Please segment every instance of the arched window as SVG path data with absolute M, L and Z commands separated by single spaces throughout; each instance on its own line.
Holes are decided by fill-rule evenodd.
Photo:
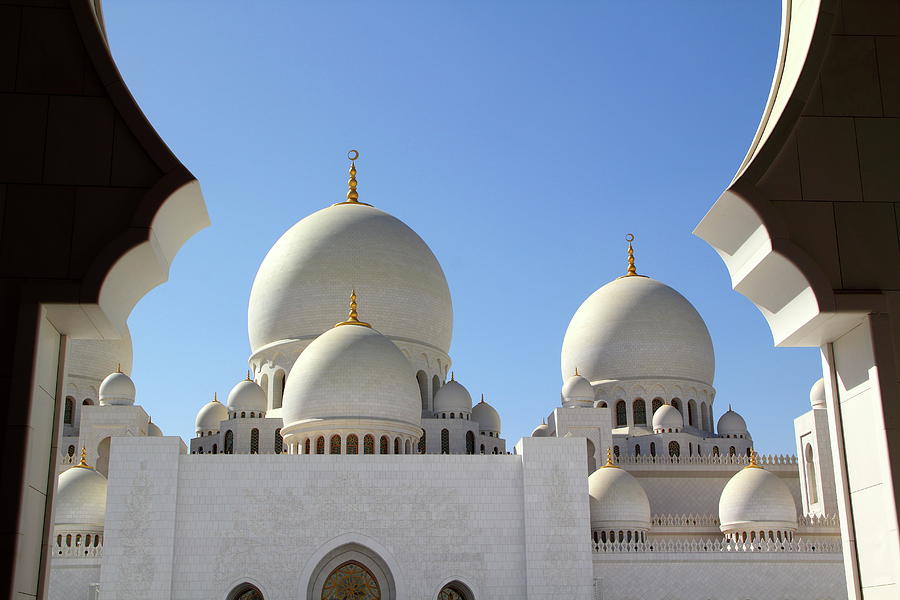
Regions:
M 708 425 L 709 415 L 708 408 L 705 402 L 702 402 L 700 406 L 700 412 L 701 428 L 707 431 L 710 429 Z
M 272 408 L 281 408 L 283 403 L 283 397 L 286 377 L 284 371 L 278 370 L 275 374 L 273 382 L 273 395 Z
M 277 428 L 275 431 L 275 436 L 273 449 L 276 454 L 281 454 L 283 451 L 283 438 L 280 433 L 281 429 Z
M 635 425 L 647 425 L 646 410 L 646 405 L 644 400 L 640 398 L 634 400 L 633 405 L 633 416 Z
M 663 400 L 662 399 L 657 397 L 653 399 L 652 404 L 652 411 L 655 415 L 655 413 L 663 404 Z
M 656 449 L 655 442 L 651 442 L 650 445 L 650 455 L 654 457 L 656 456 Z
M 218 454 L 218 449 L 217 444 L 213 444 L 212 451 L 213 454 Z
M 348 435 L 346 445 L 347 443 L 346 454 L 358 454 L 358 436 L 355 434 Z
M 681 401 L 677 398 L 673 398 L 671 402 L 671 405 L 683 414 Z
M 370 455 L 375 453 L 375 447 L 374 436 L 370 434 L 366 434 L 364 437 L 363 450 L 364 454 L 370 454 Z
M 469 588 L 460 582 L 454 581 L 444 586 L 440 591 L 436 600 L 471 600 L 473 596 Z
M 348 561 L 335 568 L 327 577 L 322 588 L 321 600 L 342 600 L 351 598 L 355 600 L 380 600 L 381 592 L 377 579 L 364 565 L 355 561 Z
M 472 455 L 475 451 L 475 440 L 474 435 L 472 431 L 466 431 L 466 453 Z
M 400 438 L 394 438 L 394 446 L 393 450 L 394 454 L 400 454 L 401 452 L 401 448 L 400 444 L 401 444 Z
M 92 399 L 88 398 L 87 398 L 83 400 L 82 405 L 83 406 L 91 406 L 94 404 Z
M 404 453 L 407 454 L 411 454 L 411 442 L 408 438 L 404 443 Z
M 316 441 L 316 454 L 325 454 L 325 441 L 324 436 L 319 436 Z
M 416 377 L 419 387 L 422 406 L 422 410 L 428 410 L 429 405 L 428 382 L 428 378 L 424 371 L 421 370 L 416 373 Z
M 620 449 L 618 445 L 614 445 L 616 446 L 613 446 L 613 454 L 618 458 L 620 454 Z
M 256 587 L 248 583 L 243 583 L 235 588 L 228 596 L 228 600 L 263 600 L 263 595 Z
M 818 502 L 817 486 L 816 479 L 816 473 L 813 450 L 810 444 L 808 442 L 805 448 L 804 455 L 806 466 L 806 482 L 808 501 L 809 504 L 814 504 Z
M 712 455 L 716 457 L 720 456 L 720 451 L 718 446 L 714 446 L 712 451 Z
M 250 413 L 250 418 L 254 418 L 255 417 L 255 413 L 253 412 Z
M 627 424 L 626 404 L 624 400 L 618 400 L 615 407 L 616 413 L 616 426 L 619 427 L 626 426 Z
M 380 454 L 389 454 L 389 440 L 387 436 L 382 436 L 380 439 Z
M 441 454 L 449 454 L 449 431 L 446 429 L 442 429 L 441 434 Z
M 640 456 L 641 454 L 641 448 L 639 444 L 636 444 L 635 447 L 634 452 L 635 456 Z
M 246 412 L 241 412 L 241 418 L 246 418 Z
M 251 431 L 250 450 L 250 454 L 259 454 L 259 431 L 257 428 L 253 428 Z
M 204 455 L 204 451 L 202 446 L 198 447 L 197 453 L 202 455 L 203 453 Z
M 687 421 L 689 426 L 696 426 L 695 420 L 696 408 L 696 404 L 694 400 L 690 399 L 687 406 L 688 413 L 688 417 Z
M 303 450 L 304 454 L 309 455 L 311 450 L 310 445 L 311 447 L 311 442 L 309 438 L 307 438 L 304 442 L 304 446 Z
M 732 457 L 736 455 L 736 449 L 734 446 L 730 446 L 729 451 L 729 456 L 733 456 Z
M 438 375 L 434 375 L 432 379 L 432 400 L 433 400 L 441 386 L 441 381 Z
M 480 447 L 480 454 L 484 455 L 485 453 L 485 448 L 484 444 L 481 444 Z
M 73 445 L 69 445 L 67 450 L 67 454 L 69 457 L 73 457 L 75 452 L 75 446 Z
M 225 454 L 233 454 L 233 450 L 234 438 L 232 430 L 227 430 L 225 434 L 225 438 L 224 451 Z
M 746 450 L 746 455 L 748 458 L 751 457 L 752 453 L 752 449 L 748 447 Z
M 64 423 L 69 425 L 73 424 L 74 416 L 74 403 L 75 401 L 73 397 L 70 396 L 65 398 L 64 413 Z
M 453 419 L 455 418 L 455 413 L 451 412 L 450 414 L 450 418 Z
M 672 457 L 676 457 L 680 456 L 680 445 L 675 441 L 671 441 L 668 446 L 669 455 Z
M 418 443 L 418 450 L 420 454 L 426 454 L 426 435 L 424 429 Z
M 341 453 L 341 439 L 339 435 L 335 434 L 336 435 L 332 435 L 330 439 L 329 454 L 336 455 Z
M 689 457 L 692 456 L 693 456 L 693 448 L 692 443 L 689 442 Z

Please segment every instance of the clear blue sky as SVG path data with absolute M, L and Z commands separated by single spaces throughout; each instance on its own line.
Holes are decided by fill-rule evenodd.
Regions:
M 429 244 L 444 268 L 454 299 L 453 369 L 474 395 L 484 392 L 502 414 L 504 436 L 513 443 L 528 432 L 559 402 L 561 341 L 571 315 L 590 293 L 625 270 L 624 233 L 635 232 L 638 269 L 676 288 L 696 306 L 709 326 L 716 349 L 716 417 L 731 404 L 746 417 L 760 452 L 794 453 L 792 418 L 809 409 L 808 388 L 821 374 L 817 349 L 774 349 L 767 325 L 755 306 L 731 289 L 726 270 L 712 249 L 690 233 L 732 177 L 752 139 L 770 87 L 780 28 L 780 1 L 590 2 L 259 2 L 157 1 L 103 3 L 112 52 L 134 95 L 159 133 L 201 182 L 213 225 L 187 242 L 172 266 L 170 281 L 146 295 L 131 315 L 138 400 L 166 433 L 191 438 L 196 411 L 217 391 L 221 398 L 245 373 L 247 356 L 246 309 L 254 273 L 271 244 L 298 219 L 341 198 L 346 189 L 346 150 L 357 147 L 361 198 L 405 220 Z

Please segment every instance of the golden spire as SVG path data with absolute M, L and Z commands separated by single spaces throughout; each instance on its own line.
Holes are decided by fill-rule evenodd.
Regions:
M 752 468 L 763 469 L 757 462 L 757 455 L 755 451 L 751 449 L 750 460 L 749 464 L 744 467 L 745 469 Z
M 577 366 L 576 366 L 574 371 L 574 375 L 576 376 L 580 376 Z
M 605 465 L 604 464 L 602 468 L 621 468 L 619 467 L 613 463 L 612 453 L 612 449 L 608 447 L 607 452 L 607 461 Z
M 86 448 L 82 447 L 80 463 L 74 466 L 76 467 L 89 469 L 93 469 L 93 467 L 89 466 L 86 461 Z
M 484 403 L 484 394 L 482 391 L 481 396 L 480 402 L 483 403 Z
M 358 306 L 357 301 L 357 295 L 354 288 L 351 293 L 350 300 L 348 319 L 345 321 L 335 324 L 335 327 L 346 325 L 359 325 L 371 328 L 370 324 L 359 320 L 357 310 Z
M 252 381 L 251 378 L 251 371 L 249 370 L 247 370 L 246 381 Z
M 451 371 L 451 381 L 455 381 L 455 372 Z
M 631 277 L 635 276 L 640 277 L 646 277 L 643 275 L 639 275 L 636 271 L 633 246 L 631 245 L 635 238 L 634 234 L 628 233 L 625 238 L 628 243 L 627 258 L 627 265 L 628 263 L 626 274 L 618 278 Z
M 117 363 L 117 367 L 116 372 L 118 373 L 122 373 L 121 367 L 121 363 Z
M 334 205 L 359 204 L 367 206 L 372 206 L 366 203 L 359 202 L 359 195 L 357 191 L 357 182 L 356 177 L 357 171 L 355 167 L 355 161 L 359 156 L 358 150 L 350 150 L 347 155 L 351 162 L 349 171 L 348 190 L 345 201 L 337 203 Z
M 217 392 L 214 392 L 214 397 L 213 402 L 218 402 L 217 397 Z

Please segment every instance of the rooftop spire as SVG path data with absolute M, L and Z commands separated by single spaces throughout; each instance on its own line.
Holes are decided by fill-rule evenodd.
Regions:
M 336 324 L 335 327 L 346 325 L 358 325 L 371 328 L 370 324 L 359 320 L 357 310 L 358 306 L 357 301 L 357 295 L 354 288 L 351 293 L 348 316 L 347 320 Z
M 369 204 L 359 202 L 359 195 L 357 191 L 357 182 L 356 177 L 357 171 L 355 167 L 355 161 L 359 156 L 358 150 L 350 150 L 346 156 L 352 161 L 349 170 L 348 191 L 346 195 L 346 201 L 337 203 L 334 205 L 355 204 L 360 204 L 370 206 Z
M 214 391 L 214 397 L 213 402 L 218 402 L 217 397 L 217 392 Z
M 574 375 L 576 376 L 580 376 L 577 366 L 576 366 L 574 371 Z
M 636 271 L 633 246 L 632 243 L 636 237 L 631 233 L 626 234 L 625 239 L 628 243 L 627 258 L 627 273 L 619 278 L 628 277 L 646 277 L 642 275 L 639 275 Z
M 612 449 L 608 447 L 607 452 L 607 461 L 605 465 L 604 464 L 602 468 L 621 468 L 614 464 L 612 456 Z
M 755 451 L 751 449 L 750 459 L 749 464 L 744 467 L 745 469 L 750 468 L 755 468 L 762 469 L 762 467 L 758 465 L 757 460 L 757 455 Z
M 247 370 L 246 381 L 251 381 L 251 371 L 249 370 Z
M 75 467 L 90 469 L 94 467 L 89 466 L 86 461 L 86 448 L 82 447 L 81 455 L 79 464 L 75 465 Z

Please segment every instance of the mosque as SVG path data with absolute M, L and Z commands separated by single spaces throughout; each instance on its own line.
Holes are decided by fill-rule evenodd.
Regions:
M 809 411 L 794 421 L 798 457 L 757 455 L 747 423 L 733 408 L 716 410 L 714 349 L 705 323 L 691 303 L 670 286 L 638 273 L 630 236 L 626 272 L 589 296 L 571 319 L 561 348 L 562 389 L 530 436 L 508 448 L 497 411 L 483 395 L 477 403 L 451 369 L 452 302 L 442 268 L 425 242 L 399 219 L 359 200 L 353 151 L 347 199 L 300 220 L 273 245 L 258 270 L 249 299 L 250 371 L 221 402 L 217 397 L 199 407 L 189 448 L 179 437 L 165 436 L 136 401 L 130 342 L 73 341 L 68 362 L 50 572 L 50 599 L 355 599 L 480 600 L 569 598 L 613 600 L 696 599 L 846 599 L 834 477 L 822 379 L 811 386 Z

